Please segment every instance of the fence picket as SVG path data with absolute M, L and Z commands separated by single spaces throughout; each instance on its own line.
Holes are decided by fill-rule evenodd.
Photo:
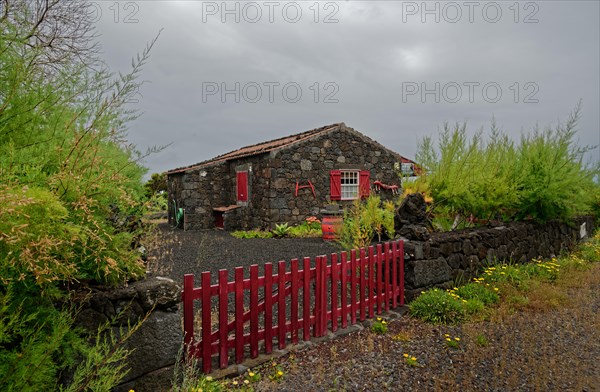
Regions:
M 360 249 L 360 307 L 359 305 L 360 311 L 360 321 L 364 321 L 366 318 L 366 301 L 365 297 L 366 293 L 366 280 L 367 270 L 366 272 L 367 261 L 365 249 Z
M 310 278 L 310 274 L 311 270 L 310 265 L 311 259 L 306 256 L 303 260 L 303 340 L 306 341 L 310 340 L 311 311 L 311 301 Z
M 250 265 L 250 344 L 251 358 L 256 358 L 258 355 L 258 264 Z
M 398 294 L 397 296 L 398 288 L 398 267 L 396 262 L 398 253 L 397 246 L 397 242 L 392 242 L 392 251 L 391 249 L 392 255 L 391 257 L 392 263 L 392 308 L 396 308 L 398 304 Z
M 243 361 L 244 345 L 243 326 L 244 328 L 244 308 L 243 289 L 244 271 L 243 267 L 237 267 L 235 270 L 235 338 L 235 353 L 236 363 L 240 363 Z
M 320 281 L 321 275 L 322 265 L 322 257 L 317 255 L 316 259 L 316 263 L 315 298 L 315 305 L 314 309 L 315 317 L 315 322 L 313 328 L 313 336 L 317 337 L 321 336 L 320 333 L 321 320 L 323 311 L 321 307 L 322 303 L 321 299 L 322 293 L 322 286 Z
M 226 368 L 228 364 L 228 292 L 227 288 L 228 282 L 228 270 L 222 268 L 219 272 L 219 365 L 221 369 Z
M 278 264 L 278 345 L 279 349 L 284 349 L 286 345 L 286 330 L 285 326 L 286 322 L 286 316 L 285 285 L 285 272 L 286 270 L 285 261 L 280 261 Z
M 298 298 L 298 286 L 299 282 L 298 275 L 298 259 L 292 259 L 291 262 L 291 339 L 294 344 L 297 344 L 299 340 L 298 337 L 298 313 L 299 309 Z
M 400 271 L 399 282 L 400 286 L 399 288 L 399 292 L 400 300 L 399 305 L 402 306 L 404 305 L 404 283 L 405 279 L 404 262 L 404 242 L 402 241 L 398 241 L 399 250 L 399 254 L 398 256 L 400 261 L 399 266 Z
M 382 276 L 383 266 L 382 248 L 381 244 L 377 244 L 376 249 L 376 269 L 377 273 L 376 277 L 376 281 L 377 293 L 376 291 L 377 314 L 381 314 L 383 307 L 383 274 Z
M 332 330 L 333 332 L 337 331 L 338 327 L 338 284 L 339 280 L 338 261 L 337 254 L 332 254 L 331 257 L 331 312 Z
M 273 267 L 272 263 L 267 263 L 264 265 L 265 281 L 264 291 L 265 299 L 265 314 L 264 318 L 265 326 L 265 352 L 268 354 L 272 353 L 273 328 L 272 313 L 273 309 L 272 308 L 272 288 L 273 284 L 272 275 Z
M 194 275 L 190 274 L 186 274 L 184 277 L 184 290 L 182 295 L 184 306 L 184 329 L 185 333 L 184 338 L 184 342 L 187 352 L 196 354 L 193 347 L 194 327 L 194 308 L 193 303 L 194 299 L 193 295 L 194 287 Z
M 211 316 L 211 272 L 204 272 L 201 274 L 202 300 L 201 308 L 202 310 L 201 328 L 202 326 L 202 355 L 203 371 L 206 373 L 210 373 L 212 368 L 212 341 L 211 337 L 212 333 Z
M 351 272 L 350 270 L 351 277 L 351 324 L 355 324 L 357 320 L 357 291 L 356 293 L 357 285 L 357 269 L 356 250 L 352 249 L 351 252 Z
M 368 266 L 368 312 L 369 318 L 374 318 L 375 296 L 374 298 L 375 292 L 375 264 L 374 247 L 369 245 L 368 251 L 369 249 Z
M 341 302 L 340 306 L 341 310 L 341 327 L 346 329 L 347 325 L 347 315 L 348 311 L 347 306 L 347 267 L 348 263 L 347 256 L 347 252 L 342 252 L 341 255 Z
M 384 270 L 383 277 L 385 281 L 384 290 L 384 307 L 385 311 L 389 311 L 390 305 L 390 292 L 391 288 L 390 281 L 390 268 L 389 245 L 389 241 L 384 244 L 383 252 Z

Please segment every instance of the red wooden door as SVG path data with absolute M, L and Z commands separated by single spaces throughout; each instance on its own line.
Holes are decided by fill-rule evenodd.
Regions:
M 224 229 L 224 213 L 219 211 L 217 211 L 214 213 L 215 219 L 215 227 L 219 228 Z
M 247 202 L 248 200 L 248 174 L 247 170 L 242 172 L 238 172 L 236 173 L 237 177 L 237 201 L 240 202 Z

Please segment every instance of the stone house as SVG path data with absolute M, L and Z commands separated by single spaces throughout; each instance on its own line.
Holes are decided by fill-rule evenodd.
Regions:
M 185 229 L 205 229 L 217 227 L 228 230 L 262 228 L 272 228 L 276 224 L 286 222 L 292 224 L 300 223 L 310 216 L 319 216 L 321 210 L 329 204 L 336 203 L 343 207 L 351 204 L 354 199 L 365 198 L 372 192 L 376 192 L 384 199 L 391 199 L 400 189 L 401 175 L 413 175 L 414 163 L 342 123 L 338 123 L 289 136 L 241 148 L 197 164 L 168 171 L 169 222 Z

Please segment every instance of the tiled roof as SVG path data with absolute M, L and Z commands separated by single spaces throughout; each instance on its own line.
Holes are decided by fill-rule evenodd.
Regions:
M 201 168 L 208 165 L 220 162 L 247 157 L 261 154 L 289 146 L 326 133 L 345 127 L 344 123 L 338 123 L 319 128 L 273 140 L 241 148 L 205 161 L 190 166 L 174 169 L 166 172 L 169 174 L 173 174 L 190 170 Z

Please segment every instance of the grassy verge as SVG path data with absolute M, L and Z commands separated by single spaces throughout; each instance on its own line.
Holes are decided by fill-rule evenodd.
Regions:
M 437 288 L 426 291 L 409 305 L 410 314 L 418 319 L 435 324 L 455 324 L 470 320 L 478 320 L 495 319 L 522 309 L 545 310 L 567 305 L 568 301 L 567 291 L 573 287 L 578 287 L 588 281 L 589 271 L 595 263 L 600 262 L 600 230 L 594 237 L 579 246 L 573 253 L 548 260 L 537 259 L 527 264 L 498 264 L 486 268 L 480 276 L 468 284 L 445 291 Z

